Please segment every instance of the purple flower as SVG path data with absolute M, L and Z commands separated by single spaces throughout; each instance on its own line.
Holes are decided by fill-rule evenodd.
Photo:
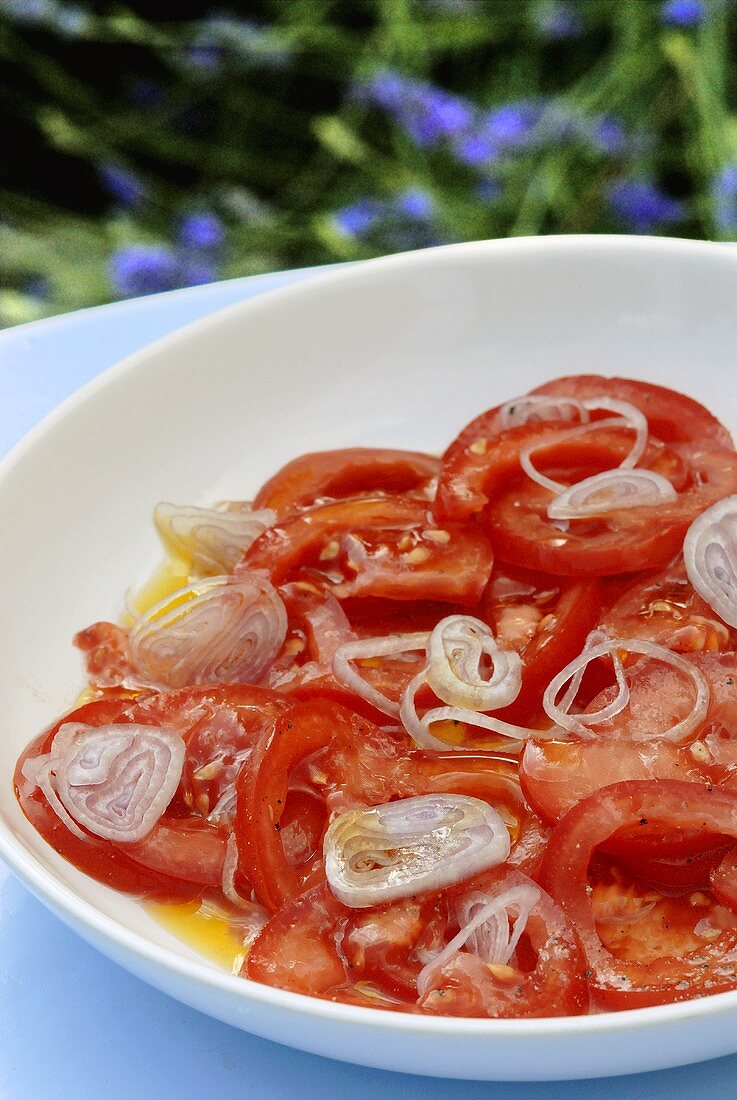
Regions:
M 473 117 L 472 107 L 463 97 L 452 94 L 437 86 L 389 71 L 377 75 L 358 89 L 359 97 L 385 110 L 390 113 L 419 147 L 428 148 L 438 144 L 442 139 L 461 133 L 470 125 Z
M 187 248 L 200 249 L 216 249 L 224 242 L 225 232 L 223 224 L 217 216 L 208 210 L 201 210 L 189 214 L 182 219 L 179 229 L 178 236 L 179 243 Z
M 626 225 L 633 233 L 649 234 L 662 226 L 679 222 L 684 214 L 684 203 L 669 196 L 652 183 L 643 180 L 623 179 L 616 182 L 609 188 L 608 203 L 614 215 Z
M 38 301 L 46 301 L 50 299 L 51 295 L 51 287 L 47 279 L 41 275 L 36 275 L 27 279 L 23 288 L 26 295 Z
M 333 218 L 334 223 L 340 232 L 346 236 L 358 238 L 364 237 L 372 228 L 385 211 L 384 205 L 373 199 L 360 199 L 353 203 L 345 206 L 334 213 Z
M 538 12 L 536 21 L 538 29 L 544 36 L 552 40 L 565 40 L 579 37 L 583 30 L 583 21 L 580 14 L 572 4 L 563 2 L 563 0 L 549 0 Z
M 622 121 L 615 116 L 607 115 L 597 121 L 594 128 L 593 139 L 593 144 L 602 151 L 613 156 L 618 156 L 625 152 L 627 147 L 627 135 Z
M 493 160 L 498 153 L 498 146 L 492 141 L 488 135 L 476 133 L 460 136 L 453 144 L 453 149 L 458 160 L 471 167 L 475 167 Z
M 431 194 L 419 188 L 412 188 L 405 191 L 399 196 L 396 202 L 396 211 L 413 221 L 427 221 L 433 216 L 435 209 L 435 204 Z
M 712 185 L 712 195 L 714 206 L 714 218 L 720 233 L 726 236 L 733 236 L 737 231 L 737 164 L 733 163 L 726 166 L 719 172 Z
M 661 18 L 664 24 L 674 27 L 685 28 L 691 28 L 696 26 L 706 17 L 706 6 L 702 0 L 665 0 L 661 9 Z
M 534 102 L 520 101 L 505 104 L 492 110 L 486 115 L 483 131 L 488 141 L 495 144 L 501 149 L 519 148 L 525 146 L 534 135 L 542 115 L 544 105 Z
M 109 162 L 98 165 L 97 172 L 102 183 L 110 195 L 118 201 L 123 207 L 132 208 L 139 206 L 146 197 L 146 190 L 142 181 L 135 173 L 124 167 L 113 162 Z
M 476 187 L 476 194 L 481 201 L 486 203 L 495 201 L 502 195 L 502 185 L 498 180 L 490 179 L 484 179 L 479 181 Z
M 179 265 L 175 255 L 169 248 L 163 245 L 138 245 L 121 246 L 111 257 L 109 271 L 111 281 L 119 297 L 140 296 L 173 289 L 179 285 Z
M 42 23 L 51 18 L 55 11 L 49 0 L 2 0 L 1 10 L 8 16 L 20 22 L 29 24 Z

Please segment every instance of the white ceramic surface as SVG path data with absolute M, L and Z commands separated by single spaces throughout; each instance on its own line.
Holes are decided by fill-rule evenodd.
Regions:
M 15 756 L 34 733 L 73 701 L 81 677 L 70 634 L 91 620 L 117 614 L 125 588 L 148 570 L 157 552 L 147 518 L 156 499 L 203 500 L 248 494 L 281 462 L 305 450 L 360 443 L 441 449 L 464 422 L 481 409 L 560 373 L 620 373 L 668 384 L 699 397 L 733 428 L 737 427 L 737 389 L 731 384 L 737 335 L 737 254 L 728 246 L 626 238 L 547 238 L 458 246 L 358 265 L 232 308 L 168 337 L 109 371 L 50 416 L 0 465 L 0 512 L 5 518 L 0 559 L 0 853 L 35 894 L 91 943 L 144 979 L 188 1004 L 255 1033 L 314 1052 L 378 1067 L 462 1078 L 533 1080 L 628 1073 L 680 1064 L 737 1051 L 737 992 L 663 1008 L 575 1019 L 493 1021 L 417 1018 L 320 1002 L 232 978 L 202 960 L 156 925 L 137 904 L 87 879 L 55 855 L 25 822 L 13 798 L 10 782 Z

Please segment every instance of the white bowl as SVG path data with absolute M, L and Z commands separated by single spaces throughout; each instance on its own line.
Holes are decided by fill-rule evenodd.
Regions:
M 673 1066 L 737 1051 L 737 992 L 645 1010 L 578 1018 L 498 1021 L 414 1017 L 319 1001 L 231 977 L 202 959 L 156 924 L 137 903 L 87 878 L 53 852 L 22 817 L 10 780 L 16 757 L 31 737 L 72 703 L 81 683 L 80 662 L 69 641 L 75 630 L 98 618 L 118 615 L 126 587 L 145 574 L 157 555 L 149 517 L 156 500 L 203 501 L 248 495 L 284 461 L 304 451 L 359 443 L 441 450 L 471 415 L 557 375 L 581 372 L 614 373 L 665 383 L 700 399 L 730 426 L 737 427 L 734 357 L 737 344 L 737 252 L 730 246 L 655 239 L 577 237 L 515 240 L 464 245 L 405 255 L 343 269 L 227 309 L 150 346 L 91 383 L 48 418 L 0 465 L 0 508 L 5 533 L 0 548 L 0 853 L 36 896 L 91 943 L 140 977 L 188 1004 L 248 1031 L 313 1052 L 381 1068 L 459 1078 L 534 1080 L 620 1074 Z

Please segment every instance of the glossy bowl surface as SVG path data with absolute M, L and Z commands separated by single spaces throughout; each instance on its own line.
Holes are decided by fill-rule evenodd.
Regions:
M 354 265 L 227 309 L 165 338 L 108 371 L 58 408 L 0 464 L 0 513 L 5 518 L 0 560 L 0 853 L 36 896 L 90 942 L 143 979 L 194 1007 L 246 1030 L 309 1051 L 376 1067 L 457 1078 L 541 1080 L 629 1073 L 678 1065 L 737 1051 L 737 992 L 677 1005 L 581 1018 L 495 1021 L 413 1017 L 324 1002 L 246 982 L 219 971 L 165 931 L 137 903 L 86 878 L 54 853 L 24 820 L 12 793 L 14 760 L 31 737 L 74 702 L 82 677 L 71 634 L 94 619 L 118 616 L 126 588 L 146 575 L 158 556 L 149 518 L 156 500 L 195 502 L 248 497 L 281 463 L 305 451 L 358 444 L 442 450 L 468 418 L 555 375 L 590 372 L 631 376 L 672 386 L 700 399 L 733 429 L 737 429 L 737 250 L 730 246 L 657 239 L 576 237 L 523 239 L 455 246 Z

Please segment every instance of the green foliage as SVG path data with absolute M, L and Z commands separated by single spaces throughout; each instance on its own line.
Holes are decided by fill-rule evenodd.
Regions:
M 737 132 L 735 70 L 737 11 L 729 0 L 260 0 L 243 19 L 234 5 L 179 21 L 151 17 L 156 4 L 67 3 L 60 0 L 0 0 L 0 41 L 9 128 L 0 203 L 0 323 L 9 324 L 124 296 L 287 267 L 357 258 L 452 241 L 539 233 L 668 232 L 682 236 L 737 240 Z

